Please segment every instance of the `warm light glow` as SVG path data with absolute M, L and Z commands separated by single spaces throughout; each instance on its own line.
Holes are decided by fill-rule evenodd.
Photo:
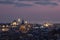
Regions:
M 2 29 L 2 31 L 5 31 L 5 29 Z
M 9 27 L 7 24 L 6 27 Z
M 49 22 L 45 23 L 42 25 L 48 27 L 54 25 L 51 23 L 47 23 Z
M 4 31 L 8 31 L 9 29 L 8 27 L 7 29 L 8 25 L 4 26 L 6 25 L 3 25 L 1 30 Z
M 32 26 L 28 25 L 29 28 Z
M 2 31 L 8 31 L 10 29 L 6 28 L 2 28 Z
M 18 21 L 19 22 L 22 20 L 19 18 Z
M 1 26 L 4 27 L 5 27 L 5 25 Z
M 16 22 L 14 22 L 10 25 L 18 25 L 18 23 Z
M 26 29 L 24 25 L 23 24 L 20 28 L 21 31 L 24 32 L 26 31 Z
M 48 24 L 44 24 L 44 26 L 48 27 L 49 25 Z
M 17 25 L 17 23 L 15 22 L 13 22 L 13 25 Z
M 21 27 L 20 25 L 20 31 L 24 33 L 28 32 L 29 30 L 29 29 L 26 25 L 22 25 Z
M 26 24 L 29 22 L 25 21 Z

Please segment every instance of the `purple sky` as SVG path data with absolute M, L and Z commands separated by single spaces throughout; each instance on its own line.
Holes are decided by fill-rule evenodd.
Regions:
M 30 1 L 24 0 L 26 1 L 22 0 L 24 1 L 13 0 L 9 1 L 5 0 L 6 1 L 2 0 L 4 1 L 0 1 L 0 22 L 9 22 L 15 19 L 19 18 L 23 19 L 22 18 L 26 20 L 33 21 L 60 21 L 60 1 L 59 3 L 60 0 L 50 0 L 52 1 L 48 0 L 43 1 L 45 0 L 41 1 L 42 0 L 38 1 Z

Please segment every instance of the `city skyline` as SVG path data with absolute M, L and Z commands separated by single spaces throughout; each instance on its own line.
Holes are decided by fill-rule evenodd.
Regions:
M 3 0 L 0 0 L 0 22 L 7 22 L 12 21 L 16 19 L 17 20 L 19 18 L 23 19 L 22 18 L 25 20 L 32 21 L 60 21 L 60 1 L 59 3 L 60 0 L 50 0 L 52 1 L 48 0 L 42 0 L 44 1 L 41 0 L 36 1 L 38 0 L 35 1 L 33 0 L 32 1 L 28 0 L 30 1 L 26 0 L 27 1 L 24 0 L 20 1 L 22 0 L 17 1 L 19 0 L 8 0 L 10 1 L 5 0 L 1 1 Z

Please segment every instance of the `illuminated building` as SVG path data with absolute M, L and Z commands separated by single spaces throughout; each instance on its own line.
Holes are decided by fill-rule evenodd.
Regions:
M 5 26 L 6 25 L 1 26 L 4 28 Z
M 54 25 L 51 23 L 47 22 L 43 24 L 43 26 L 48 27 L 52 27 Z
M 3 31 L 8 31 L 9 30 L 9 26 L 5 25 L 3 25 L 1 29 Z
M 10 29 L 10 23 L 0 23 L 0 31 L 9 31 Z
M 2 28 L 2 31 L 8 31 L 10 29 L 6 28 Z
M 21 25 L 19 29 L 21 32 L 26 33 L 27 32 L 26 27 L 25 25 Z
M 19 29 L 22 33 L 25 33 L 29 31 L 31 27 L 31 26 L 27 24 L 28 25 L 21 25 Z
M 20 17 L 19 19 L 18 17 L 18 23 L 22 22 L 21 21 Z
M 18 23 L 15 19 L 11 24 L 12 25 L 18 25 Z
M 25 21 L 25 25 L 26 24 L 29 22 Z
M 17 27 L 17 25 L 19 25 L 17 21 L 15 19 L 11 24 L 12 27 Z

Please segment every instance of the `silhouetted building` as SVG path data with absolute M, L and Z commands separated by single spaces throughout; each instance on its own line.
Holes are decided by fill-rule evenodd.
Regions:
M 23 19 L 21 24 L 25 24 L 24 20 Z

